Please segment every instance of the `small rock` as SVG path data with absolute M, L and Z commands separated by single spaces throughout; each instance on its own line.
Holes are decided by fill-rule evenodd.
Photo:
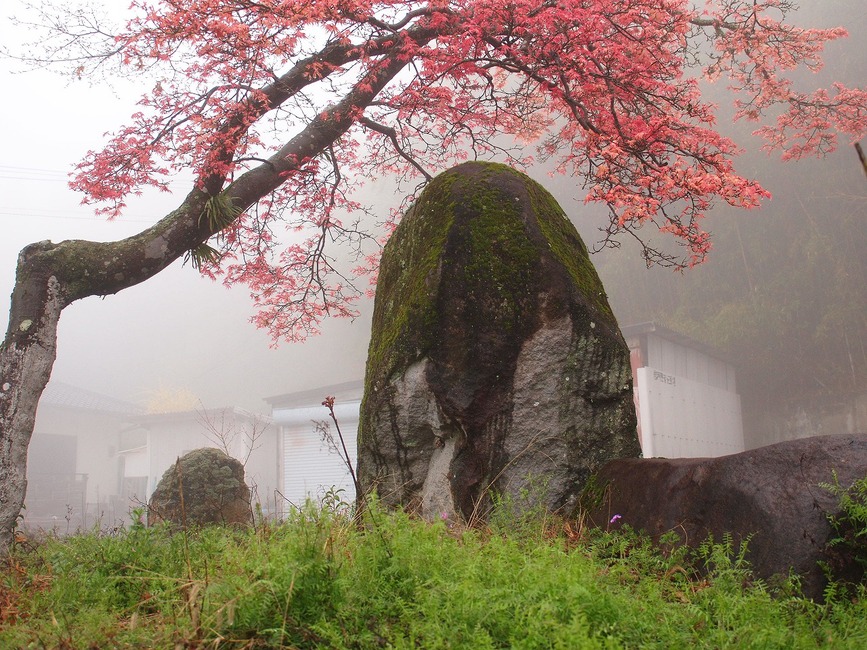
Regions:
M 176 528 L 214 524 L 247 525 L 252 524 L 251 493 L 244 480 L 244 465 L 216 448 L 203 448 L 192 451 L 181 457 L 165 472 L 152 496 L 148 505 L 148 526 L 164 521 L 169 522 Z M 183 496 L 181 500 L 181 484 Z

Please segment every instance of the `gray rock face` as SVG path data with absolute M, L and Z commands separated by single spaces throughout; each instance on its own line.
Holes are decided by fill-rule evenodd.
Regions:
M 399 225 L 384 251 L 380 269 L 359 434 L 359 477 L 363 490 L 376 489 L 384 503 L 417 509 L 430 518 L 441 516 L 484 517 L 490 509 L 492 493 L 570 514 L 588 477 L 609 459 L 639 455 L 629 355 L 585 246 L 554 198 L 526 176 L 503 165 L 467 162 L 435 178 Z
M 153 525 L 163 521 L 170 522 L 174 527 L 195 526 L 214 524 L 246 525 L 252 523 L 252 514 L 250 505 L 251 493 L 244 479 L 244 467 L 239 461 L 214 448 L 203 448 L 192 451 L 181 457 L 165 472 L 152 496 L 148 505 L 148 524 Z
M 718 542 L 729 532 L 736 545 L 749 537 L 747 558 L 760 578 L 767 579 L 777 574 L 788 575 L 790 568 L 801 577 L 806 596 L 820 598 L 826 583 L 818 561 L 835 561 L 825 550 L 832 531 L 826 514 L 837 512 L 837 498 L 818 485 L 833 483 L 833 472 L 837 473 L 840 485 L 846 487 L 867 475 L 867 434 L 850 435 L 817 437 L 784 442 L 734 455 L 710 459 L 636 459 L 614 460 L 604 466 L 598 474 L 598 485 L 605 488 L 603 498 L 589 513 L 590 521 L 605 527 L 615 513 L 621 515 L 618 524 L 626 523 L 653 536 L 675 530 L 686 543 L 699 544 L 712 534 Z

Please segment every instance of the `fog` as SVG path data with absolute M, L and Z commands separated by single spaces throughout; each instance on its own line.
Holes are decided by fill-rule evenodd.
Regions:
M 104 299 L 90 298 L 66 308 L 61 319 L 57 360 L 52 379 L 147 406 L 167 391 L 186 394 L 206 407 L 235 406 L 266 412 L 265 397 L 362 377 L 373 305 L 365 300 L 358 320 L 326 322 L 322 335 L 303 344 L 284 344 L 274 350 L 268 337 L 248 322 L 253 309 L 244 287 L 228 289 L 198 276 L 192 268 L 176 263 L 150 281 Z M 765 182 L 776 198 L 760 210 L 742 216 L 721 207 L 709 220 L 708 228 L 728 232 L 736 221 L 738 236 L 723 236 L 705 266 L 679 274 L 659 269 L 645 270 L 637 252 L 627 247 L 595 257 L 620 323 L 670 319 L 677 312 L 684 332 L 717 345 L 742 365 L 743 385 L 750 386 L 749 354 L 725 336 L 725 300 L 735 303 L 767 282 L 759 273 L 764 267 L 758 255 L 799 255 L 796 243 L 780 236 L 785 219 L 818 220 L 842 245 L 867 228 L 867 182 L 851 147 L 846 142 L 826 160 L 783 164 L 756 152 L 747 125 L 722 126 L 750 150 L 738 164 L 739 171 Z M 174 208 L 188 188 L 181 180 L 175 186 L 179 195 L 146 195 L 130 203 L 127 216 L 109 224 L 94 215 L 66 185 L 66 174 L 88 149 L 99 147 L 105 132 L 118 127 L 134 109 L 135 88 L 121 83 L 113 90 L 73 83 L 45 71 L 14 74 L 15 65 L 0 59 L 4 98 L 0 128 L 0 306 L 6 314 L 17 252 L 30 241 L 74 239 L 114 240 L 136 232 Z M 867 77 L 863 44 L 867 39 L 863 0 L 830 0 L 803 10 L 802 23 L 818 26 L 845 25 L 852 33 L 847 41 L 830 45 L 825 73 L 808 81 L 826 85 L 833 79 L 860 86 Z M 539 171 L 533 175 L 553 191 L 590 245 L 598 238 L 578 190 L 565 179 L 548 179 Z M 853 295 L 848 307 L 861 318 L 840 317 L 843 328 L 831 337 L 840 340 L 845 331 L 851 350 L 867 341 L 865 294 Z M 862 369 L 855 373 L 849 365 L 867 366 L 867 356 L 832 356 L 821 376 L 851 376 L 856 388 L 864 389 Z M 786 340 L 784 346 L 772 344 L 781 334 L 776 326 L 760 332 L 749 349 L 804 350 L 815 344 L 816 330 L 805 331 L 812 341 Z M 793 278 L 805 293 L 798 298 L 808 306 L 823 289 Z M 0 23 L 0 41 L 15 40 L 6 16 Z M 853 260 L 851 283 L 864 280 L 863 267 Z M 828 255 L 827 268 L 834 268 L 835 249 L 828 248 L 810 254 Z M 776 296 L 799 296 L 795 287 Z M 782 380 L 775 390 L 789 391 Z M 860 248 L 849 255 L 864 257 Z M 815 365 L 814 355 L 803 362 Z
M 104 299 L 89 298 L 73 304 L 63 311 L 59 330 L 58 355 L 51 379 L 145 405 L 170 392 L 180 392 L 207 407 L 239 406 L 256 411 L 266 411 L 265 397 L 362 376 L 372 306 L 368 300 L 361 305 L 362 316 L 354 321 L 332 319 L 324 325 L 322 335 L 304 344 L 285 344 L 273 350 L 271 339 L 248 322 L 254 310 L 245 287 L 229 289 L 202 277 L 190 267 L 177 262 L 151 280 Z M 172 210 L 189 189 L 189 183 L 175 182 L 176 195 L 150 193 L 131 201 L 125 216 L 111 223 L 93 215 L 92 209 L 79 204 L 81 196 L 67 188 L 67 175 L 84 154 L 104 141 L 103 134 L 121 125 L 135 109 L 136 87 L 122 81 L 110 89 L 75 83 L 47 71 L 14 72 L 21 66 L 0 58 L 0 76 L 4 90 L 0 138 L 0 310 L 7 315 L 18 251 L 29 243 L 44 240 L 85 239 L 108 241 L 134 234 Z M 16 37 L 5 15 L 0 23 L 0 42 L 11 44 Z M 4 3 L 3 13 L 13 9 Z
M 841 137 L 838 150 L 824 158 L 781 163 L 778 154 L 759 153 L 761 142 L 750 134 L 753 124 L 730 124 L 731 99 L 721 88 L 710 87 L 708 96 L 720 104 L 720 130 L 746 149 L 735 163 L 739 173 L 757 178 L 774 196 L 758 210 L 746 211 L 717 206 L 704 225 L 713 235 L 714 247 L 706 263 L 681 274 L 657 268 L 646 270 L 634 246 L 602 253 L 594 258 L 620 324 L 654 320 L 709 344 L 737 369 L 747 447 L 805 435 L 867 431 L 867 226 L 867 179 L 850 142 Z M 867 61 L 863 46 L 867 32 L 867 15 L 861 2 L 842 0 L 804 4 L 798 23 L 816 27 L 846 26 L 851 37 L 828 45 L 824 70 L 817 74 L 801 73 L 795 76 L 801 91 L 830 86 L 834 80 L 861 88 L 867 79 Z

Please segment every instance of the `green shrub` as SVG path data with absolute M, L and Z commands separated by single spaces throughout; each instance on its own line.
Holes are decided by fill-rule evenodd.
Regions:
M 825 569 L 831 579 L 848 586 L 850 591 L 858 585 L 864 585 L 867 568 L 867 477 L 855 481 L 848 487 L 841 486 L 836 472 L 833 472 L 833 482 L 820 485 L 838 498 L 838 511 L 827 515 L 833 532 L 826 549 Z

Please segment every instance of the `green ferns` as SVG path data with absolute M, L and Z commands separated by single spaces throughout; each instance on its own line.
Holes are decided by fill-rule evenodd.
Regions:
M 820 485 L 838 499 L 838 511 L 827 515 L 833 532 L 826 549 L 827 559 L 823 566 L 828 577 L 832 579 L 831 590 L 841 589 L 845 592 L 859 589 L 859 585 L 864 585 L 867 574 L 867 477 L 855 481 L 848 487 L 841 486 L 835 471 L 832 482 Z
M 796 584 L 774 592 L 752 577 L 748 566 L 727 540 L 692 551 L 676 544 L 657 546 L 625 525 L 615 532 L 584 529 L 578 524 L 543 517 L 534 530 L 526 520 L 517 528 L 468 530 L 445 520 L 431 525 L 403 514 L 382 511 L 374 501 L 363 522 L 354 522 L 344 508 L 324 509 L 309 506 L 292 514 L 287 521 L 244 530 L 213 527 L 172 535 L 167 528 L 135 525 L 130 530 L 55 539 L 17 549 L 3 573 L 0 647 L 132 648 L 155 647 L 220 648 L 469 648 L 776 648 L 867 648 L 867 600 L 840 599 L 820 605 L 797 596 Z

